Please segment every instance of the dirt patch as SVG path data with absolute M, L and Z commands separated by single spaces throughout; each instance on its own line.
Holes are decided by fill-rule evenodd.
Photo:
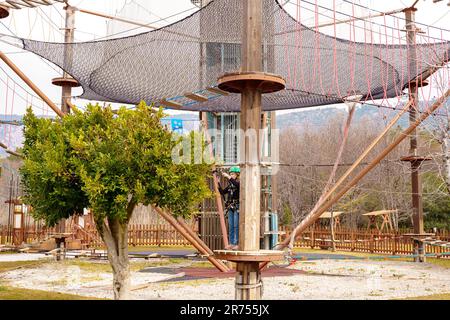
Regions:
M 291 266 L 284 276 L 269 273 L 263 274 L 264 288 L 264 299 L 273 300 L 283 299 L 287 300 L 330 299 L 391 299 L 450 293 L 450 270 L 430 264 L 415 264 L 410 262 L 351 260 L 321 260 L 314 263 L 298 262 Z M 61 292 L 101 298 L 112 298 L 112 274 L 108 272 L 91 270 L 67 263 L 50 262 L 35 268 L 19 269 L 2 274 L 1 278 L 11 286 Z M 133 291 L 133 299 L 187 299 L 191 300 L 234 299 L 234 278 L 229 276 L 225 278 L 204 277 L 200 279 L 184 281 L 182 275 L 190 271 L 186 265 L 180 265 L 171 272 L 160 269 L 155 272 L 132 272 L 132 285 L 139 290 Z M 181 281 L 168 281 L 179 276 Z

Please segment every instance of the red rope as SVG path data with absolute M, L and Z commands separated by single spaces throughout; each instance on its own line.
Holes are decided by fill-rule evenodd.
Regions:
M 347 143 L 349 131 L 353 117 L 354 113 L 356 109 L 355 105 L 353 105 L 349 112 L 347 119 L 344 126 L 342 140 L 339 149 L 338 154 L 333 167 L 332 171 L 320 197 L 314 207 L 304 220 L 307 219 L 315 213 L 320 207 L 323 203 L 325 199 L 324 198 L 328 191 L 331 187 L 334 180 L 342 158 L 343 152 Z M 289 247 L 294 244 L 295 238 L 298 228 L 302 225 L 300 224 L 292 231 L 291 236 L 291 242 Z
M 350 28 L 351 34 L 351 41 L 353 41 L 352 45 L 353 51 L 353 56 L 351 60 L 352 63 L 350 64 L 351 68 L 350 74 L 351 80 L 351 91 L 355 92 L 355 73 L 356 53 L 356 27 L 355 29 L 356 21 L 354 20 L 350 23 L 351 29 Z M 352 2 L 352 16 L 355 17 L 355 9 L 354 2 Z
M 342 98 L 342 94 L 340 90 L 338 73 L 337 68 L 337 30 L 336 23 L 333 24 L 334 32 L 333 53 L 333 63 L 334 79 L 333 81 L 337 92 L 339 97 Z M 336 22 L 336 2 L 337 1 L 333 0 L 333 21 Z
M 13 85 L 12 99 L 11 106 L 10 120 L 12 121 L 13 119 L 13 112 L 15 100 L 15 82 Z M 12 127 L 10 124 L 8 127 L 8 145 L 11 146 L 11 135 Z
M 299 29 L 298 34 L 301 46 L 303 43 L 303 34 L 301 30 L 302 29 L 301 18 L 301 0 L 298 0 L 298 19 Z M 303 68 L 300 73 L 301 73 L 302 87 L 305 91 L 306 89 L 305 78 Z M 301 52 L 300 57 L 300 66 L 304 65 L 303 64 L 303 52 Z
M 298 23 L 299 19 L 299 0 L 297 0 L 296 17 L 296 21 L 297 21 L 296 25 L 297 31 L 294 35 L 294 45 L 295 49 L 294 60 L 293 81 L 293 85 L 298 88 L 298 80 L 297 71 L 298 63 L 297 63 L 299 55 L 300 47 L 299 40 L 298 42 L 299 35 L 301 32 L 301 24 Z
M 319 85 L 321 90 L 321 94 L 326 94 L 326 93 L 323 87 L 323 82 L 321 68 L 321 58 L 320 41 L 319 22 L 318 5 L 317 0 L 315 0 L 316 9 L 315 18 L 315 66 L 317 66 L 317 71 L 318 71 L 316 74 L 316 68 L 314 68 L 314 70 L 315 76 L 318 72 Z
M 285 45 L 284 43 L 285 51 L 285 57 L 288 74 L 287 73 L 286 83 L 287 87 L 292 87 L 291 77 L 291 73 L 290 66 L 292 65 L 290 60 L 289 57 L 289 50 L 288 52 L 289 45 L 289 41 L 288 36 L 286 31 L 284 36 L 285 40 Z M 282 19 L 283 23 L 283 30 L 287 30 L 286 19 Z

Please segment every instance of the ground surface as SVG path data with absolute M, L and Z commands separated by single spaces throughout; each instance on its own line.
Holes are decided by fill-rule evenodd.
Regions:
M 264 289 L 264 299 L 300 299 L 399 299 L 411 297 L 428 297 L 433 294 L 437 298 L 448 299 L 450 291 L 450 270 L 446 261 L 435 263 L 416 264 L 406 261 L 358 260 L 344 259 L 347 254 L 332 255 L 317 251 L 301 253 L 309 260 L 297 262 L 287 268 L 283 265 L 278 268 L 273 267 L 263 273 Z M 112 298 L 111 284 L 112 280 L 111 269 L 106 261 L 99 261 L 71 259 L 60 263 L 50 260 L 36 260 L 32 254 L 20 254 L 18 255 L 1 255 L 0 270 L 0 299 L 5 298 L 8 288 L 15 288 L 41 290 L 89 297 Z M 147 260 L 135 259 L 132 263 L 132 293 L 135 299 L 234 299 L 234 274 L 221 274 L 204 262 L 176 258 Z M 70 296 L 60 295 L 62 299 L 70 299 Z M 35 261 L 17 262 L 22 259 Z

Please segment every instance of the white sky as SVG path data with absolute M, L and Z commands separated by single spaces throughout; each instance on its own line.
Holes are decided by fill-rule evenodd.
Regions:
M 14 10 L 8 18 L 0 20 L 0 34 L 10 34 L 7 27 L 18 36 L 46 41 L 54 41 L 59 42 L 63 40 L 63 31 L 58 29 L 64 26 L 64 12 L 62 3 L 49 7 L 43 6 L 38 9 L 30 9 Z M 145 8 L 137 12 L 130 12 L 124 11 L 122 17 L 134 19 L 144 23 L 154 22 L 158 20 L 195 7 L 187 0 L 71 0 L 70 4 L 77 7 L 108 14 L 115 15 L 127 3 L 135 3 L 145 4 Z M 51 85 L 51 79 L 61 75 L 57 67 L 45 62 L 34 54 L 26 52 L 0 42 L 0 50 L 7 53 L 8 57 L 15 63 L 55 102 L 60 103 L 60 88 Z M 419 0 L 415 21 L 441 28 L 450 29 L 448 0 L 435 3 L 430 0 Z M 96 39 L 106 36 L 106 19 L 92 16 L 77 12 L 76 17 L 76 41 L 84 41 Z M 363 5 L 379 11 L 387 11 L 406 7 L 412 4 L 414 0 L 355 0 L 355 3 Z M 0 115 L 6 111 L 5 106 L 7 100 L 10 109 L 12 102 L 10 92 L 8 100 L 6 98 L 6 92 L 4 83 L 0 82 Z M 301 9 L 302 23 L 309 26 L 314 25 L 314 14 L 305 9 Z M 26 104 L 23 99 L 16 97 L 14 103 L 14 114 L 23 114 Z M 336 9 L 351 14 L 353 7 L 343 0 L 336 0 Z M 191 10 L 175 17 L 154 24 L 158 26 L 162 26 L 180 19 L 196 11 Z M 292 0 L 294 4 L 288 3 L 285 8 L 295 17 L 297 0 Z M 1 61 L 0 67 L 7 71 L 9 75 L 31 92 Z M 332 8 L 333 0 L 319 0 L 320 5 Z M 356 7 L 355 16 L 361 16 L 369 14 L 366 10 Z M 345 36 L 348 32 L 344 24 L 337 29 Z M 319 23 L 324 23 L 330 21 L 327 17 L 319 16 Z M 304 8 L 314 9 L 309 3 L 301 2 Z M 135 29 L 134 25 L 123 25 L 118 28 Z M 450 31 L 442 34 L 446 40 L 450 40 Z M 139 28 L 133 31 L 137 33 L 147 31 L 147 28 Z M 86 101 L 76 99 L 74 103 L 84 105 Z M 332 28 L 322 28 L 322 32 L 332 32 Z M 436 30 L 432 35 L 441 38 L 442 35 Z M 0 79 L 6 80 L 4 73 L 0 69 Z M 329 11 L 319 9 L 325 15 L 331 15 Z M 75 89 L 74 95 L 80 94 L 82 89 Z M 383 24 L 383 18 L 377 18 L 376 22 Z M 23 90 L 18 89 L 17 92 L 27 97 Z M 307 2 L 315 3 L 315 0 L 308 0 Z M 345 19 L 344 15 L 336 18 Z M 35 111 L 41 114 L 41 109 Z

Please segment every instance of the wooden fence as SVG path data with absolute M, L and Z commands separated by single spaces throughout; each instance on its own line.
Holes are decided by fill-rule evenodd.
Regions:
M 191 244 L 181 236 L 172 226 L 163 224 L 143 225 L 136 225 L 129 225 L 128 236 L 128 243 L 132 246 L 186 246 Z M 14 231 L 6 226 L 0 226 L 0 244 L 13 244 L 13 232 L 16 232 L 16 238 L 18 237 L 25 243 L 29 244 L 36 243 L 48 239 L 49 235 L 56 232 L 54 228 L 46 228 L 42 226 L 30 226 L 26 228 L 18 236 L 17 231 Z M 94 225 L 89 225 L 83 228 L 69 222 L 66 224 L 66 231 L 74 235 L 70 238 L 82 240 L 80 241 L 90 247 L 103 247 L 103 242 Z M 195 233 L 198 230 L 194 229 Z
M 357 230 L 338 228 L 335 232 L 335 246 L 337 250 L 397 255 L 408 255 L 413 254 L 413 240 L 404 234 L 412 233 L 412 230 L 401 230 L 397 232 L 385 233 L 380 233 L 376 230 L 357 229 Z M 191 245 L 172 226 L 164 224 L 129 225 L 128 242 L 130 246 L 186 246 Z M 326 249 L 332 246 L 330 228 L 317 225 L 306 230 L 295 242 L 295 247 L 302 248 Z M 66 230 L 73 234 L 72 238 L 78 239 L 88 247 L 103 247 L 103 243 L 93 224 L 87 224 L 83 229 L 69 219 L 66 223 Z M 55 228 L 47 228 L 40 224 L 36 223 L 25 228 L 21 237 L 25 243 L 31 244 L 47 239 L 49 234 L 55 233 Z M 13 244 L 12 230 L 0 225 L 0 244 Z M 450 251 L 448 247 L 425 245 L 426 253 L 442 253 Z M 436 233 L 436 239 L 450 242 L 450 235 L 448 231 Z M 279 238 L 282 242 L 290 232 L 290 228 L 281 227 L 279 228 L 287 233 Z M 197 232 L 198 225 L 194 223 L 191 227 Z
M 413 230 L 404 229 L 396 232 L 386 233 L 381 233 L 377 230 L 357 229 L 356 230 L 343 228 L 339 228 L 335 230 L 334 241 L 336 250 L 373 253 L 397 255 L 408 255 L 413 254 L 413 240 L 409 237 L 403 235 L 413 233 Z M 326 249 L 332 247 L 331 234 L 329 227 L 317 226 L 310 227 L 297 238 L 293 247 L 299 248 Z M 437 246 L 425 245 L 426 253 L 439 253 L 450 252 L 450 248 L 441 246 Z M 444 241 L 450 242 L 450 233 L 447 231 L 442 231 L 437 233 L 435 238 Z M 291 229 L 288 227 L 280 227 L 281 230 L 287 234 L 280 237 L 282 242 L 289 233 Z

